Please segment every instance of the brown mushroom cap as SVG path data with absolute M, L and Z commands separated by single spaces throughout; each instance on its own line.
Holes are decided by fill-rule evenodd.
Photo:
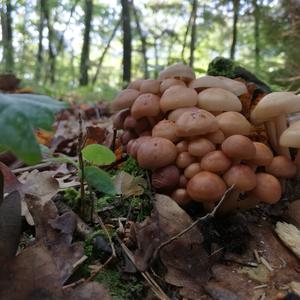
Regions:
M 256 153 L 256 150 L 254 145 L 252 141 L 248 138 L 244 136 L 240 135 L 233 135 L 224 140 L 224 141 L 221 146 L 222 150 L 225 154 L 227 156 L 230 158 L 241 160 L 250 160 L 254 158 Z
M 175 145 L 170 141 L 166 139 L 158 137 L 153 137 L 148 139 L 141 144 L 138 149 L 137 154 L 137 159 L 139 164 L 141 168 L 150 169 L 155 169 L 163 167 L 174 163 L 176 159 L 177 155 L 177 149 Z
M 223 176 L 223 178 L 227 185 L 230 186 L 234 185 L 237 190 L 245 192 L 245 191 L 249 191 L 255 188 L 256 184 L 256 178 L 255 174 L 249 166 L 243 165 L 233 165 Z
M 147 79 L 141 82 L 140 88 L 140 92 L 143 93 L 148 93 L 159 94 L 160 92 L 160 82 L 159 80 Z
M 155 137 L 162 137 L 170 140 L 173 142 L 177 141 L 178 139 L 178 138 L 176 134 L 176 126 L 174 122 L 172 121 L 166 120 L 162 120 L 155 125 L 152 130 L 152 136 Z
M 178 151 L 178 153 L 185 152 L 189 151 L 188 150 L 188 142 L 185 140 L 184 140 L 180 141 L 180 142 L 176 144 L 176 147 Z
M 206 88 L 211 88 L 215 87 L 220 88 L 224 88 L 223 82 L 215 76 L 206 75 L 206 76 L 201 77 L 191 81 L 189 84 L 190 89 L 191 88 L 193 88 L 197 91 L 200 91 Z
M 193 163 L 186 167 L 184 171 L 184 176 L 189 179 L 196 175 L 198 173 L 202 170 L 200 165 L 201 164 L 196 162 L 194 163 Z
M 216 148 L 214 144 L 212 142 L 205 138 L 199 137 L 201 138 L 197 138 L 190 141 L 188 145 L 188 151 L 191 155 L 199 157 L 201 157 L 210 152 L 215 150 Z
M 213 143 L 216 144 L 220 144 L 225 140 L 225 136 L 223 132 L 219 129 L 217 131 L 210 133 L 206 134 L 204 137 L 209 140 Z
M 151 130 L 151 127 L 149 122 L 147 118 L 140 118 L 142 119 L 138 119 L 137 122 L 136 127 L 133 129 L 140 135 L 146 131 L 149 130 Z
M 188 180 L 184 175 L 180 175 L 179 182 L 179 187 L 182 188 L 186 188 L 186 187 Z
M 133 142 L 132 142 L 127 150 L 128 154 L 132 156 L 132 157 L 136 159 L 137 157 L 137 152 L 141 144 L 147 140 L 153 138 L 150 136 L 141 136 L 138 138 L 133 140 Z
M 229 158 L 221 151 L 220 150 L 216 150 L 208 153 L 202 157 L 201 162 L 201 169 L 205 171 L 209 171 L 214 173 L 221 174 L 228 170 L 231 166 L 231 162 Z
M 275 156 L 271 162 L 266 168 L 266 172 L 270 173 L 276 177 L 283 178 L 291 178 L 295 176 L 297 172 L 297 168 L 296 166 L 291 160 L 284 156 Z
M 257 173 L 256 175 L 257 183 L 256 187 L 252 190 L 252 194 L 257 197 L 260 201 L 262 201 L 266 203 L 273 204 L 279 201 L 281 197 L 282 192 L 281 185 L 277 178 L 272 175 L 265 173 Z
M 137 126 L 137 120 L 130 115 L 129 115 L 125 118 L 124 122 L 123 127 L 128 130 L 133 129 Z
M 200 109 L 199 108 L 192 106 L 194 107 L 189 107 L 179 108 L 172 111 L 171 110 L 169 114 L 168 115 L 168 120 L 170 120 L 176 122 L 176 121 L 183 113 L 188 112 L 196 112 Z
M 180 153 L 179 153 L 176 160 L 176 164 L 178 168 L 185 168 L 192 163 L 197 159 L 188 152 L 182 152 Z
M 138 136 L 132 131 L 127 130 L 123 132 L 121 136 L 121 142 L 123 145 L 127 145 L 127 143 L 131 140 L 136 138 Z
M 256 153 L 254 158 L 251 160 L 249 162 L 254 165 L 259 166 L 266 166 L 270 165 L 273 159 L 273 154 L 270 148 L 266 145 L 260 142 L 253 142 L 254 145 L 256 149 Z
M 182 81 L 178 79 L 170 78 L 168 79 L 166 79 L 161 82 L 160 87 L 160 91 L 162 95 L 166 90 L 172 86 L 178 85 L 186 87 L 186 84 Z
M 159 190 L 168 191 L 173 190 L 178 185 L 179 181 L 180 173 L 178 168 L 174 165 L 170 165 L 156 170 L 152 173 L 152 180 L 151 180 L 153 187 Z
M 185 87 L 177 85 L 176 86 L 172 86 L 165 91 L 161 97 L 160 102 L 160 107 L 163 112 L 165 112 L 179 108 L 186 107 L 191 107 L 196 105 L 197 101 L 197 94 L 195 90 Z
M 188 137 L 206 134 L 208 133 L 217 131 L 218 127 L 216 119 L 212 114 L 204 110 L 200 109 L 195 112 L 186 112 L 181 115 L 176 121 L 177 131 L 177 135 L 181 137 Z
M 192 68 L 181 63 L 179 63 L 169 66 L 165 69 L 159 73 L 158 81 L 159 80 L 163 80 L 169 78 L 175 78 L 180 79 L 186 82 L 188 82 L 194 79 L 195 79 L 195 74 Z
M 117 111 L 127 108 L 131 108 L 131 107 L 140 94 L 140 92 L 134 89 L 124 89 L 118 94 L 114 100 L 111 105 L 112 110 L 116 112 Z
M 178 189 L 177 189 L 172 193 L 171 197 L 177 204 L 181 206 L 185 206 L 191 202 L 191 198 L 188 195 L 186 189 L 182 188 Z
M 128 108 L 124 108 L 126 109 L 121 110 L 117 113 L 114 115 L 113 120 L 113 127 L 116 129 L 123 129 L 124 127 L 124 121 L 126 117 L 130 114 L 130 109 Z
M 127 88 L 127 89 L 131 89 L 140 90 L 141 83 L 145 80 L 141 78 L 139 78 L 135 80 L 131 82 L 130 82 Z
M 189 180 L 187 186 L 187 190 L 188 194 L 193 200 L 201 202 L 206 201 L 215 201 L 221 198 L 224 193 L 225 193 L 226 189 L 226 185 L 222 179 L 217 175 L 211 172 L 203 171 L 197 174 Z
M 135 119 L 139 119 L 143 117 L 154 117 L 158 115 L 159 115 L 160 111 L 159 102 L 159 97 L 155 95 L 150 93 L 146 93 L 141 95 L 137 98 L 132 106 L 131 110 L 131 114 Z
M 249 122 L 241 113 L 235 112 L 233 112 L 229 111 L 231 112 L 226 112 L 222 113 L 217 116 L 216 117 L 218 124 L 219 127 L 226 137 L 237 134 L 244 135 L 248 135 L 250 134 L 252 125 Z

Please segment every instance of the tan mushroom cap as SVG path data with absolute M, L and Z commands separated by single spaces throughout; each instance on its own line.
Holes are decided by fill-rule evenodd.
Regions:
M 147 169 L 155 169 L 163 167 L 174 163 L 176 159 L 177 155 L 177 149 L 175 145 L 170 141 L 166 139 L 158 137 L 153 137 L 146 140 L 139 146 L 137 153 L 137 159 L 140 167 Z
M 251 131 L 252 126 L 246 118 L 240 113 L 236 112 L 233 112 L 229 111 L 231 112 L 226 112 L 222 113 L 217 116 L 216 117 L 220 130 L 224 133 L 225 137 L 226 137 L 237 134 L 244 135 L 249 135 Z
M 121 110 L 113 116 L 113 125 L 115 129 L 123 129 L 124 127 L 124 122 L 126 118 L 130 113 L 130 109 L 128 108 L 126 108 Z
M 252 194 L 257 197 L 260 201 L 271 204 L 273 204 L 279 201 L 281 197 L 282 192 L 281 185 L 277 178 L 272 175 L 265 173 L 257 173 L 256 175 L 257 183 L 255 189 L 252 190 Z
M 197 102 L 197 94 L 195 90 L 185 87 L 177 85 L 176 86 L 172 86 L 165 91 L 161 97 L 160 102 L 160 107 L 163 112 L 165 112 L 179 108 L 196 106 Z
M 189 137 L 206 134 L 208 133 L 217 131 L 218 127 L 216 119 L 212 114 L 205 110 L 200 109 L 195 112 L 186 112 L 181 115 L 176 121 L 177 131 L 177 135 L 181 137 Z
M 176 122 L 176 121 L 183 113 L 188 112 L 195 112 L 199 111 L 199 108 L 194 106 L 190 107 L 179 108 L 172 111 L 168 114 L 168 120 L 170 120 Z
M 179 182 L 180 174 L 179 169 L 174 165 L 170 165 L 156 170 L 152 173 L 151 180 L 153 187 L 159 190 L 169 191 L 173 190 L 177 186 Z
M 202 170 L 200 165 L 201 164 L 196 162 L 194 163 L 193 163 L 186 167 L 184 171 L 184 176 L 189 179 L 191 178 Z
M 223 84 L 223 88 L 230 91 L 236 95 L 237 96 L 239 96 L 248 92 L 247 88 L 245 84 L 239 81 L 235 80 L 225 77 L 221 76 L 217 76 L 217 77 L 222 83 Z
M 183 64 L 184 63 L 176 63 L 178 64 L 174 64 L 168 67 L 159 73 L 158 81 L 159 80 L 163 80 L 169 78 L 178 78 L 183 80 L 184 81 L 188 82 L 194 79 L 195 79 L 195 74 L 192 68 Z
M 241 102 L 237 96 L 229 91 L 221 88 L 208 88 L 198 94 L 198 102 L 197 106 L 203 109 L 210 111 L 240 111 L 242 110 L 242 106 Z
M 212 143 L 216 144 L 220 144 L 225 140 L 225 136 L 223 132 L 219 129 L 216 131 L 205 135 L 203 136 L 212 142 Z
M 226 185 L 222 178 L 215 174 L 211 172 L 201 171 L 189 180 L 187 187 L 187 191 L 189 196 L 194 200 L 199 202 L 212 201 L 212 202 L 220 199 L 226 190 Z
M 183 169 L 190 165 L 191 164 L 196 161 L 196 158 L 193 156 L 188 152 L 182 152 L 177 155 L 176 163 L 177 167 Z
M 139 78 L 135 80 L 131 82 L 130 82 L 127 88 L 127 89 L 131 89 L 140 90 L 140 87 L 142 83 L 145 80 L 141 78 Z
M 256 184 L 256 178 L 255 174 L 249 166 L 243 165 L 233 165 L 223 176 L 223 178 L 227 185 L 230 186 L 234 185 L 237 190 L 242 192 L 249 191 L 255 188 Z
M 143 93 L 148 93 L 159 94 L 160 92 L 160 81 L 158 80 L 150 79 L 146 79 L 141 82 L 140 88 L 140 92 Z
M 116 112 L 117 111 L 127 108 L 131 108 L 131 107 L 140 94 L 140 92 L 134 89 L 124 89 L 118 94 L 114 100 L 111 105 L 112 110 Z
M 279 141 L 281 146 L 287 147 L 300 148 L 300 120 L 293 123 L 282 133 L 280 137 L 280 141 Z M 297 99 L 299 99 L 298 101 L 300 102 L 300 98 Z
M 189 197 L 187 192 L 186 189 L 182 188 L 178 189 L 177 189 L 172 193 L 171 197 L 177 204 L 181 206 L 185 206 L 189 204 L 191 202 L 191 198 Z
M 284 156 L 275 156 L 271 162 L 266 168 L 266 172 L 270 173 L 276 177 L 283 178 L 291 178 L 295 176 L 297 172 L 297 168 L 296 166 L 291 160 Z
M 231 166 L 231 162 L 229 158 L 221 151 L 220 150 L 216 150 L 208 153 L 202 157 L 201 162 L 201 169 L 205 171 L 209 171 L 214 173 L 221 174 L 228 170 Z
M 188 151 L 190 154 L 194 156 L 201 157 L 212 151 L 214 151 L 216 148 L 214 144 L 212 142 L 205 138 L 199 137 L 201 138 L 196 138 L 190 141 L 188 145 Z
M 159 97 L 156 95 L 150 93 L 146 93 L 141 95 L 137 98 L 132 106 L 131 111 L 132 116 L 136 119 L 139 119 L 143 117 L 154 117 L 159 115 L 160 111 L 159 101 Z
M 278 116 L 284 114 L 300 111 L 300 102 L 299 98 L 291 92 L 274 92 L 269 94 L 268 94 L 261 99 L 251 113 L 251 119 L 252 123 L 257 124 L 262 123 L 270 119 Z
M 147 140 L 151 139 L 153 137 L 149 136 L 141 136 L 136 139 L 132 140 L 132 142 L 127 149 L 128 154 L 132 156 L 132 157 L 136 159 L 137 157 L 137 152 L 141 144 L 142 144 Z
M 189 84 L 189 87 L 194 89 L 198 91 L 199 90 L 201 90 L 205 88 L 224 88 L 224 84 L 223 83 L 218 77 L 214 76 L 207 75 L 202 77 L 201 77 L 191 81 Z
M 256 150 L 254 145 L 252 141 L 248 138 L 244 136 L 240 135 L 233 135 L 224 140 L 224 141 L 221 146 L 222 150 L 225 154 L 227 156 L 230 158 L 241 160 L 250 160 L 254 158 L 256 153 Z
M 155 125 L 152 130 L 152 136 L 155 137 L 162 137 L 174 142 L 178 140 L 178 138 L 176 134 L 176 127 L 175 122 L 167 120 L 162 120 Z
M 178 151 L 178 153 L 185 152 L 189 151 L 188 150 L 188 141 L 184 140 L 181 141 L 176 144 L 176 147 Z
M 255 157 L 251 160 L 249 162 L 254 165 L 259 166 L 266 166 L 270 165 L 273 159 L 273 154 L 270 148 L 266 145 L 260 142 L 253 142 L 254 146 L 255 146 L 256 152 Z
M 172 86 L 173 86 L 177 85 L 186 87 L 186 84 L 182 81 L 178 79 L 172 78 L 168 78 L 170 79 L 166 79 L 161 82 L 160 87 L 160 91 L 162 95 L 166 90 Z

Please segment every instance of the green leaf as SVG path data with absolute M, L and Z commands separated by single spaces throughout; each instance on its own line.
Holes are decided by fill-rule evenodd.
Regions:
M 83 158 L 93 164 L 98 165 L 108 165 L 112 163 L 116 160 L 116 156 L 115 155 L 110 149 L 105 146 L 97 144 L 90 144 L 92 145 L 88 145 L 82 149 L 82 152 Z
M 86 166 L 84 170 L 85 174 L 85 179 L 87 183 L 98 191 L 111 195 L 115 195 L 117 193 L 116 192 L 113 181 L 108 173 L 96 167 L 92 166 L 88 166 L 87 168 Z

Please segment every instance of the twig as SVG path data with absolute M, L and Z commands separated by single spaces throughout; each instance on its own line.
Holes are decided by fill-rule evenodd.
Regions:
M 45 163 L 41 163 L 36 165 L 30 166 L 19 168 L 12 170 L 11 169 L 12 173 L 16 174 L 25 172 L 30 171 L 37 169 L 42 169 L 48 167 L 53 163 L 51 162 L 43 162 Z
M 79 208 L 80 212 L 83 217 L 84 214 L 84 205 L 85 199 L 84 180 L 84 165 L 82 153 L 83 141 L 83 137 L 82 120 L 82 116 L 80 112 L 79 115 L 79 129 L 78 144 L 77 149 L 79 165 L 80 170 L 81 174 L 80 179 L 80 189 Z
M 261 259 L 261 263 L 271 272 L 275 271 L 274 270 L 267 260 L 263 257 L 259 258 Z
M 84 256 L 83 256 L 76 262 L 72 265 L 72 268 L 75 269 L 81 264 L 88 258 L 85 254 Z
M 112 142 L 111 149 L 114 153 L 115 150 L 116 144 L 117 131 L 118 130 L 114 128 L 113 131 L 113 138 Z
M 81 278 L 81 279 L 70 284 L 63 286 L 62 289 L 66 289 L 75 287 L 83 283 L 84 281 L 85 283 L 85 279 Z
M 105 263 L 96 268 L 92 273 L 92 274 L 85 280 L 89 282 L 93 280 L 96 276 L 106 265 L 110 263 L 110 262 L 113 258 L 113 255 L 111 255 L 105 262 Z

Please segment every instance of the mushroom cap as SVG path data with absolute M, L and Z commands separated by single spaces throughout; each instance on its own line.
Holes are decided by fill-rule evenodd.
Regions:
M 206 134 L 208 133 L 217 131 L 218 127 L 216 119 L 212 114 L 205 110 L 200 109 L 195 112 L 186 112 L 181 115 L 176 121 L 177 131 L 177 135 L 181 137 L 188 137 Z
M 128 115 L 125 119 L 123 125 L 124 129 L 131 130 L 129 129 L 134 129 L 137 125 L 137 120 L 130 115 Z
M 248 162 L 257 166 L 266 166 L 270 165 L 273 159 L 273 154 L 271 150 L 268 146 L 263 143 L 259 142 L 253 142 L 254 145 L 256 149 L 256 153 L 254 158 Z
M 217 131 L 210 133 L 206 134 L 204 137 L 209 140 L 213 143 L 216 144 L 220 144 L 225 140 L 225 136 L 223 132 L 219 129 Z
M 179 180 L 179 187 L 182 188 L 186 188 L 186 187 L 188 180 L 183 174 L 181 174 Z
M 190 141 L 188 145 L 188 150 L 190 154 L 194 156 L 201 157 L 212 151 L 214 151 L 216 148 L 214 144 L 212 142 L 205 138 L 199 137 L 201 138 L 196 138 Z
M 124 127 L 124 121 L 126 117 L 130 114 L 130 109 L 128 108 L 126 108 L 119 111 L 119 112 L 114 115 L 113 120 L 113 127 L 116 129 L 123 129 Z
M 252 126 L 246 118 L 240 113 L 232 111 L 229 112 L 226 112 L 222 113 L 217 116 L 216 117 L 218 124 L 219 127 L 226 137 L 237 134 L 245 135 L 249 135 L 251 131 Z
M 251 119 L 252 123 L 257 124 L 262 123 L 270 119 L 278 116 L 284 114 L 300 111 L 300 100 L 296 95 L 291 92 L 274 92 L 269 94 L 268 94 L 261 99 L 251 113 Z
M 137 153 L 137 159 L 139 164 L 141 168 L 150 169 L 155 169 L 163 167 L 174 163 L 176 159 L 177 155 L 177 149 L 175 145 L 169 140 L 159 137 L 151 137 L 143 142 L 139 147 Z
M 141 95 L 136 99 L 131 108 L 131 114 L 135 119 L 139 119 L 143 117 L 154 117 L 160 114 L 159 98 L 158 96 L 150 93 L 146 93 Z
M 159 94 L 160 92 L 160 81 L 158 80 L 150 79 L 146 79 L 141 82 L 140 88 L 140 92 L 143 93 L 148 93 Z
M 162 137 L 170 140 L 173 142 L 177 141 L 178 139 L 178 138 L 176 134 L 176 127 L 175 122 L 167 120 L 162 120 L 155 125 L 152 130 L 152 136 L 155 137 Z
M 186 189 L 182 188 L 178 189 L 177 189 L 172 193 L 171 197 L 177 204 L 181 206 L 185 206 L 191 202 L 191 198 L 189 197 L 187 192 Z
M 270 173 L 276 177 L 283 178 L 291 178 L 295 176 L 297 172 L 297 168 L 296 166 L 291 160 L 284 156 L 280 155 L 281 156 L 275 156 L 271 162 L 266 168 L 266 172 Z
M 147 118 L 142 118 L 140 119 L 139 119 L 135 122 L 137 123 L 135 128 L 133 129 L 140 135 L 146 131 L 149 130 L 151 130 L 151 126 Z
M 170 165 L 165 167 L 155 170 L 152 174 L 151 180 L 153 187 L 159 190 L 169 191 L 174 189 L 178 185 L 179 181 L 180 173 L 178 168 L 174 165 Z
M 271 204 L 273 204 L 279 201 L 281 197 L 282 192 L 281 185 L 277 178 L 270 174 L 264 173 L 257 173 L 256 176 L 256 183 L 257 181 L 256 187 L 252 190 L 252 194 L 257 197 L 260 201 Z
M 183 113 L 188 112 L 196 112 L 200 109 L 194 106 L 190 107 L 185 107 L 176 109 L 172 111 L 171 110 L 169 114 L 168 115 L 168 120 L 170 120 L 176 122 L 176 121 Z
M 186 84 L 182 81 L 178 79 L 173 78 L 170 78 L 163 80 L 160 85 L 160 91 L 162 95 L 166 90 L 172 86 L 173 86 L 177 85 L 186 87 Z
M 231 162 L 229 158 L 221 151 L 220 150 L 216 150 L 208 153 L 202 157 L 201 162 L 201 169 L 207 171 L 213 172 L 214 173 L 221 174 L 228 170 L 231 166 Z
M 140 87 L 142 83 L 145 80 L 141 78 L 139 78 L 135 80 L 131 82 L 130 82 L 127 88 L 128 89 L 134 89 L 139 91 L 140 89 Z
M 137 157 L 137 152 L 141 144 L 145 142 L 147 140 L 153 138 L 150 136 L 141 136 L 136 139 L 133 140 L 133 141 L 127 149 L 128 154 L 132 156 L 132 157 L 136 159 Z
M 176 144 L 176 147 L 178 151 L 178 153 L 184 152 L 188 151 L 188 141 L 184 140 L 181 141 Z
M 198 94 L 198 102 L 197 106 L 203 109 L 210 111 L 240 111 L 242 110 L 242 106 L 241 102 L 237 96 L 229 91 L 221 88 L 208 88 Z
M 287 147 L 300 148 L 300 120 L 293 123 L 281 134 L 279 143 L 280 143 L 281 146 Z M 300 98 L 298 101 L 300 102 Z
M 189 179 L 191 178 L 202 170 L 200 164 L 201 163 L 196 162 L 194 163 L 193 163 L 186 167 L 184 171 L 184 176 Z
M 134 132 L 129 130 L 126 130 L 122 133 L 121 138 L 121 142 L 123 145 L 127 145 L 129 141 L 136 138 L 137 136 Z
M 187 190 L 188 194 L 193 200 L 201 202 L 208 201 L 215 201 L 222 197 L 226 190 L 226 185 L 222 178 L 215 174 L 211 172 L 201 171 L 190 179 L 187 185 Z
M 256 184 L 256 178 L 255 174 L 252 169 L 248 166 L 244 165 L 233 165 L 223 176 L 223 178 L 227 185 L 230 186 L 234 185 L 237 190 L 242 192 L 249 191 L 255 188 Z
M 183 169 L 185 168 L 194 162 L 195 162 L 196 158 L 193 156 L 188 152 L 182 152 L 177 155 L 176 163 L 177 167 Z
M 217 76 L 218 79 L 222 82 L 223 86 L 223 88 L 230 91 L 236 95 L 237 96 L 239 96 L 248 92 L 248 90 L 245 84 L 239 81 L 235 80 L 225 77 L 221 76 Z
M 189 87 L 194 89 L 198 91 L 199 90 L 201 90 L 205 88 L 224 88 L 224 84 L 223 83 L 218 77 L 214 76 L 207 75 L 193 80 L 189 83 Z
M 256 150 L 254 145 L 252 141 L 248 138 L 244 136 L 240 135 L 233 135 L 225 139 L 221 146 L 222 151 L 230 158 L 244 160 L 250 160 L 254 158 L 256 153 Z
M 124 89 L 118 94 L 114 100 L 111 105 L 111 107 L 114 112 L 127 108 L 131 108 L 131 107 L 140 94 L 140 92 L 134 89 Z
M 165 112 L 179 108 L 196 106 L 197 102 L 197 94 L 195 90 L 190 88 L 178 85 L 174 85 L 176 86 L 172 86 L 165 91 L 161 97 L 160 102 L 160 107 L 163 112 Z
M 183 80 L 184 81 L 188 82 L 194 79 L 195 79 L 195 74 L 192 68 L 183 64 L 184 63 L 176 63 L 178 64 L 174 64 L 168 67 L 159 73 L 158 81 L 159 80 L 163 80 L 169 78 L 179 78 Z

